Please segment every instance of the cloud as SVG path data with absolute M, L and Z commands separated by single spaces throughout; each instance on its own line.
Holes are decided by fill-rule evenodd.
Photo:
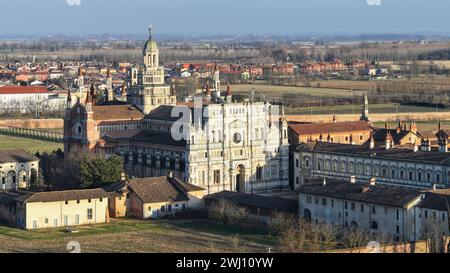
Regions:
M 70 6 L 81 6 L 81 0 L 66 0 L 67 4 Z

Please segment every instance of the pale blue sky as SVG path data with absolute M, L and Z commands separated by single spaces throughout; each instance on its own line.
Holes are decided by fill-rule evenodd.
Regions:
M 378 0 L 81 0 L 81 6 L 69 6 L 66 2 L 79 0 L 1 0 L 2 19 L 4 27 L 0 30 L 0 34 L 99 34 L 103 33 L 124 34 L 137 34 L 145 31 L 149 24 L 153 25 L 156 33 L 167 34 L 192 34 L 268 33 L 283 34 L 328 33 L 412 33 L 423 32 L 450 33 L 450 0 L 381 0 L 382 6 L 369 6 L 366 2 Z

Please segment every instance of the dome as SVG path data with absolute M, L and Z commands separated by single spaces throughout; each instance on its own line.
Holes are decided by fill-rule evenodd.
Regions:
M 144 53 L 149 52 L 154 52 L 158 50 L 157 43 L 156 41 L 151 38 L 145 43 L 144 49 Z
M 158 49 L 156 41 L 153 39 L 152 34 L 152 29 L 150 26 L 149 31 L 149 38 L 145 44 L 144 49 L 144 54 L 149 52 L 149 53 L 157 51 Z

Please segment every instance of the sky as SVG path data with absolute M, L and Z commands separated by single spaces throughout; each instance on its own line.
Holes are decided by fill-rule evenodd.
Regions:
M 2 13 L 2 21 L 7 23 L 0 30 L 0 35 L 30 35 L 53 34 L 74 35 L 97 34 L 135 34 L 146 33 L 148 26 L 152 25 L 155 33 L 168 34 L 225 34 L 244 33 L 267 34 L 303 34 L 320 33 L 325 34 L 356 33 L 450 33 L 450 0 L 444 0 L 0 0 Z

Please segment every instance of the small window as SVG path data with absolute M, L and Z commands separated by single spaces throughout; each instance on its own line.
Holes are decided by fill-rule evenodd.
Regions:
M 355 210 L 355 203 L 352 202 L 351 205 L 351 210 Z
M 372 206 L 372 213 L 375 214 L 376 214 L 376 206 Z
M 360 207 L 361 212 L 364 212 L 364 205 L 362 203 Z
M 93 211 L 90 207 L 88 210 L 87 208 L 87 218 L 88 220 L 92 220 L 93 218 Z
M 165 212 L 165 206 L 161 206 L 160 210 L 162 211 L 160 212 Z
M 400 232 L 400 228 L 398 224 L 396 227 L 396 233 L 399 234 Z
M 66 205 L 68 205 L 68 201 L 66 199 L 65 204 Z
M 171 212 L 172 210 L 172 205 L 168 205 L 168 212 Z
M 148 207 L 148 211 L 152 212 L 150 211 L 152 211 L 152 207 L 150 207 L 152 206 Z
M 49 221 L 48 218 L 45 218 L 45 224 L 48 224 Z
M 88 203 L 91 203 L 91 199 L 88 199 Z
M 77 200 L 77 204 L 81 203 L 80 202 L 80 200 Z
M 325 206 L 327 205 L 327 199 L 326 198 L 322 198 L 322 205 Z
M 101 198 L 100 197 L 99 202 L 102 202 L 103 200 L 103 198 Z

